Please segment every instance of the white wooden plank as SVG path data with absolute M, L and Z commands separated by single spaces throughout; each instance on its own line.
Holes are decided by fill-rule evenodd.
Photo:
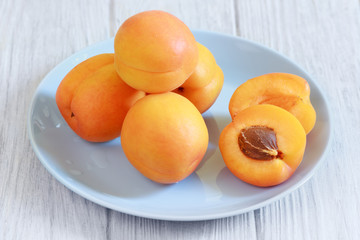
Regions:
M 114 36 L 118 28 L 127 18 L 137 13 L 148 10 L 161 10 L 166 11 L 180 18 L 189 28 L 220 32 L 229 34 L 233 34 L 235 31 L 233 1 L 225 0 L 227 1 L 211 0 L 205 2 L 200 0 L 187 0 L 183 1 L 179 0 L 174 1 L 172 0 L 155 1 L 137 0 L 131 2 L 131 4 L 125 0 L 115 1 L 114 6 L 114 14 L 115 20 L 113 32 Z

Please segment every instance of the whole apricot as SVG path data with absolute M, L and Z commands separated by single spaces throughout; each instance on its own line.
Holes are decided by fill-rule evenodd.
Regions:
M 266 104 L 261 105 L 254 105 L 243 110 L 238 113 L 230 124 L 225 127 L 220 135 L 219 144 L 220 150 L 226 165 L 234 175 L 245 182 L 258 186 L 265 187 L 277 185 L 287 180 L 295 171 L 301 162 L 304 154 L 306 143 L 306 134 L 300 122 L 289 112 L 277 106 Z
M 180 181 L 185 178 L 193 172 L 202 159 L 207 149 L 209 139 L 207 127 L 200 113 L 192 103 L 184 97 L 174 93 L 169 92 L 160 94 L 150 94 L 139 100 L 129 111 L 124 121 L 121 138 L 121 144 L 125 154 L 131 164 L 141 173 L 146 177 L 156 182 L 166 184 L 174 183 Z
M 204 87 L 208 85 L 213 78 L 216 72 L 216 68 L 217 64 L 215 59 L 213 55 L 208 48 L 198 42 L 197 41 L 197 45 L 199 54 L 199 59 L 194 71 L 190 76 L 182 85 L 182 87 L 187 88 L 193 88 L 191 89 Z
M 145 95 L 144 92 L 133 89 L 120 79 L 114 68 L 114 54 L 100 54 L 89 59 L 79 64 L 69 72 L 61 82 L 56 93 L 56 102 L 61 114 L 72 130 L 83 139 L 93 142 L 101 142 L 108 141 L 120 136 L 123 121 L 127 112 L 134 103 Z
M 224 76 L 221 68 L 217 65 L 214 57 L 210 51 L 206 47 L 197 42 L 199 51 L 199 60 L 197 65 L 194 71 L 191 75 L 180 87 L 176 88 L 173 92 L 177 93 L 185 97 L 191 101 L 198 109 L 202 113 L 209 109 L 213 104 L 221 92 L 224 80 Z
M 307 134 L 311 131 L 315 124 L 316 120 L 316 113 L 310 101 L 310 89 L 309 85 L 305 79 L 293 74 L 285 73 L 270 73 L 250 79 L 238 87 L 232 96 L 229 105 L 229 110 L 232 117 L 233 118 L 242 110 L 250 106 L 258 104 L 271 104 L 282 108 L 293 114 L 301 123 Z
M 157 10 L 152 10 L 139 13 L 129 18 L 122 24 L 118 30 L 114 40 L 115 58 L 115 67 L 118 73 L 126 83 L 136 89 L 142 90 L 149 93 L 157 93 L 170 91 L 180 86 L 193 72 L 198 61 L 198 51 L 195 38 L 188 27 L 178 18 L 166 12 Z
M 181 95 L 185 97 L 193 103 L 202 114 L 209 109 L 213 105 L 220 93 L 224 82 L 224 76 L 222 71 L 220 67 L 216 65 L 214 68 L 216 74 L 212 78 L 208 84 L 203 87 L 198 88 L 182 87 L 182 86 L 178 88 L 173 91 L 174 92 Z

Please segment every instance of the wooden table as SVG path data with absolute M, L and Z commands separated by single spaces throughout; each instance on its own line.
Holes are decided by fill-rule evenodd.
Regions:
M 0 239 L 208 239 L 360 239 L 360 199 L 360 159 L 359 154 L 360 120 L 360 1 L 351 0 L 345 1 L 277 0 L 271 1 L 249 0 L 213 0 L 205 1 L 197 0 L 115 1 L 78 0 L 51 1 L 1 0 L 0 5 L 0 217 Z M 327 96 L 333 113 L 333 141 L 325 162 L 308 182 L 282 199 L 260 209 L 236 216 L 215 220 L 192 222 L 178 222 L 155 220 L 132 216 L 104 208 L 81 197 L 66 188 L 47 172 L 35 155 L 29 141 L 26 125 L 30 102 L 37 87 L 47 73 L 63 60 L 79 50 L 94 43 L 113 37 L 121 23 L 133 14 L 147 9 L 159 9 L 167 11 L 179 17 L 192 29 L 201 29 L 239 36 L 262 44 L 283 53 L 303 67 L 314 78 Z

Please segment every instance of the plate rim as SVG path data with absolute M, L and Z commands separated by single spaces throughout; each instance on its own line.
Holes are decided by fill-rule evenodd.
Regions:
M 35 145 L 35 140 L 31 125 L 31 118 L 35 101 L 46 79 L 47 79 L 56 71 L 58 67 L 65 64 L 77 55 L 80 55 L 105 43 L 114 39 L 114 37 L 92 44 L 72 54 L 59 63 L 48 72 L 42 79 L 32 96 L 29 106 L 27 124 L 27 130 L 29 139 L 34 152 L 42 164 L 50 174 L 67 188 L 84 198 L 101 206 L 130 215 L 152 219 L 172 221 L 198 221 L 218 219 L 237 215 L 261 208 L 282 198 L 296 190 L 311 178 L 325 160 L 333 140 L 333 117 L 327 96 L 314 79 L 301 66 L 283 54 L 275 50 L 254 41 L 237 36 L 216 32 L 195 29 L 191 31 L 195 34 L 214 35 L 218 37 L 222 37 L 229 38 L 236 41 L 242 41 L 248 44 L 255 46 L 278 56 L 284 59 L 295 66 L 304 73 L 307 79 L 310 79 L 312 84 L 315 85 L 321 96 L 324 100 L 325 105 L 328 116 L 329 132 L 329 136 L 326 142 L 326 146 L 318 160 L 312 168 L 300 180 L 284 191 L 270 198 L 253 205 L 237 210 L 226 211 L 219 213 L 211 213 L 204 215 L 197 214 L 193 215 L 172 215 L 156 214 L 122 207 L 105 201 L 96 197 L 96 195 L 103 195 L 97 191 L 77 181 L 75 185 L 65 180 L 55 168 L 51 167 L 49 163 L 40 151 L 36 143 Z

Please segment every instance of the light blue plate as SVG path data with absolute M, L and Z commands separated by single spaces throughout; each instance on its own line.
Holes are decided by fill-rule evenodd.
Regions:
M 329 147 L 331 132 L 331 125 L 329 107 L 323 94 L 313 79 L 301 68 L 290 60 L 276 52 L 258 44 L 239 38 L 210 32 L 194 31 L 196 39 L 211 50 L 224 73 L 225 80 L 223 89 L 215 104 L 204 115 L 210 136 L 210 141 L 206 155 L 194 173 L 180 183 L 169 185 L 160 185 L 145 178 L 129 163 L 123 153 L 119 139 L 104 143 L 97 144 L 83 141 L 69 128 L 59 112 L 55 102 L 56 89 L 63 78 L 75 65 L 96 54 L 113 52 L 113 39 L 98 43 L 75 54 L 58 65 L 47 75 L 39 86 L 32 101 L 28 121 L 29 137 L 36 155 L 51 174 L 68 188 L 89 200 L 112 209 L 133 215 L 156 219 L 185 221 L 213 219 L 235 215 L 259 208 L 283 197 L 303 184 L 313 175 L 316 169 L 325 158 L 324 154 Z M 315 127 L 309 135 L 304 159 L 294 175 L 287 181 L 279 186 L 268 188 L 260 188 L 249 185 L 235 178 L 225 166 L 218 148 L 218 140 L 220 132 L 231 120 L 228 110 L 228 105 L 230 98 L 237 87 L 248 79 L 271 72 L 287 72 L 302 76 L 309 82 L 311 89 L 311 100 L 317 113 L 317 121 Z

